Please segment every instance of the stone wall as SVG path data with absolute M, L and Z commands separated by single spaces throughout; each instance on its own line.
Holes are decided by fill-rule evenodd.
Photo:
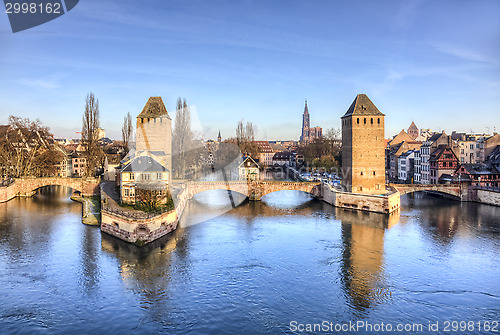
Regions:
M 322 200 L 336 207 L 383 213 L 387 214 L 396 211 L 400 208 L 400 195 L 397 191 L 388 195 L 373 195 L 359 194 L 337 191 L 327 184 L 322 184 Z
M 379 194 L 384 192 L 385 188 L 385 158 L 384 115 L 352 115 L 342 119 L 342 164 L 343 180 L 342 184 L 346 190 L 358 193 L 369 194 Z
M 136 147 L 136 151 L 162 151 L 166 154 L 165 159 L 166 168 L 170 171 L 172 171 L 171 138 L 171 121 L 169 117 L 165 115 L 154 118 L 137 118 Z
M 487 190 L 475 189 L 473 189 L 469 190 L 469 192 L 468 201 L 478 202 L 491 205 L 500 206 L 500 192 L 498 192 Z

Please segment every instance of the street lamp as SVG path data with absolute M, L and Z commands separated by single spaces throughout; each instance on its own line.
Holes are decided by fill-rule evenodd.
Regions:
M 460 199 L 462 202 L 462 194 L 461 179 L 461 173 L 459 173 L 459 178 L 458 176 L 459 184 L 459 189 Z

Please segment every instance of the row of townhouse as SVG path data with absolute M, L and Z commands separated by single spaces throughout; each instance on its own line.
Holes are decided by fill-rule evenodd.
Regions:
M 484 176 L 482 184 L 478 179 L 475 184 L 486 186 L 496 185 L 495 175 L 497 168 L 490 167 L 491 155 L 500 145 L 500 135 L 496 133 L 492 135 L 473 135 L 461 134 L 454 132 L 449 136 L 444 132 L 431 134 L 420 144 L 414 141 L 404 130 L 388 142 L 386 150 L 387 158 L 387 177 L 390 182 L 428 184 L 444 183 L 454 181 L 459 173 L 459 167 L 468 164 L 468 170 L 485 173 L 488 177 Z

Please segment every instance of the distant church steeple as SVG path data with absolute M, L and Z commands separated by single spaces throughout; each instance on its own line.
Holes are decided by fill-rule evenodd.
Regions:
M 219 129 L 218 138 L 217 136 L 217 140 L 220 144 L 221 140 L 221 134 Z
M 300 142 L 307 142 L 309 139 L 309 137 L 310 121 L 309 116 L 307 102 L 307 98 L 305 101 L 305 105 L 304 109 L 302 127 L 302 132 L 300 138 Z

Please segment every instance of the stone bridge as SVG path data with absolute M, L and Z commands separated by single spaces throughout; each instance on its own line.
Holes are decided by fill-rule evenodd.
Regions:
M 461 187 L 457 184 L 408 184 L 392 184 L 392 183 L 388 185 L 398 190 L 401 195 L 415 192 L 424 191 L 430 192 L 439 193 L 452 196 L 458 198 L 467 193 L 467 186 Z
M 222 181 L 197 181 L 195 182 L 188 182 L 186 191 L 189 199 L 193 197 L 195 194 L 210 190 L 215 190 L 220 189 L 225 190 L 229 190 L 233 192 L 237 192 L 246 196 L 251 200 L 260 200 L 261 197 L 273 192 L 285 190 L 294 190 L 306 192 L 317 197 L 321 195 L 321 182 L 304 182 L 282 181 L 230 181 L 226 182 Z
M 19 178 L 9 185 L 8 186 L 0 187 L 0 203 L 7 201 L 17 196 L 31 196 L 35 190 L 41 187 L 54 185 L 58 185 L 72 188 L 74 190 L 79 192 L 84 196 L 99 195 L 99 190 L 100 180 L 93 178 L 73 178 L 51 177 L 32 178 L 29 177 Z

